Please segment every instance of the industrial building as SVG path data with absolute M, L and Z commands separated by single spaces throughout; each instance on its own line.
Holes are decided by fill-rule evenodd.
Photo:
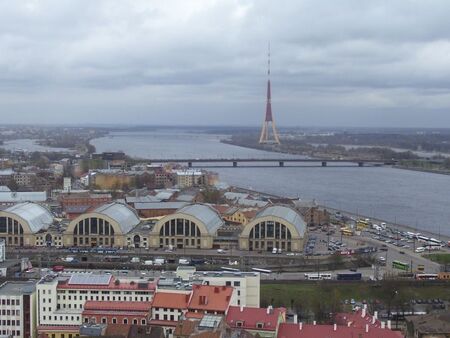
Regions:
M 187 248 L 204 249 L 237 247 L 242 250 L 257 251 L 271 251 L 275 248 L 284 251 L 301 251 L 306 233 L 306 224 L 301 215 L 294 209 L 281 205 L 270 205 L 261 210 L 245 224 L 238 227 L 227 224 L 217 210 L 210 205 L 197 203 L 190 204 L 169 202 L 182 207 L 170 214 L 154 219 L 141 219 L 135 209 L 124 203 L 113 202 L 102 205 L 89 212 L 80 215 L 72 220 L 57 220 L 48 209 L 38 204 L 27 202 L 17 204 L 0 212 L 0 238 L 5 240 L 6 245 L 22 247 L 31 246 L 80 247 L 101 247 L 174 248 Z M 230 232 L 230 226 L 235 230 Z
M 177 248 L 187 248 L 210 249 L 213 247 L 213 241 L 219 228 L 224 225 L 224 222 L 216 210 L 208 205 L 202 204 L 192 204 L 184 207 L 158 221 L 150 233 L 150 247 L 156 248 L 161 247 L 166 247 L 170 245 Z
M 241 250 L 271 251 L 275 248 L 285 251 L 302 251 L 307 226 L 300 214 L 290 207 L 278 205 L 273 205 L 260 210 L 252 221 L 246 224 L 242 232 L 239 237 L 239 246 Z

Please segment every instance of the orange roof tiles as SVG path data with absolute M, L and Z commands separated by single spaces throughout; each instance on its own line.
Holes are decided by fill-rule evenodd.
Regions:
M 151 305 L 155 308 L 165 308 L 182 309 L 186 309 L 188 306 L 190 295 L 188 294 L 173 293 L 165 292 L 157 292 L 154 297 Z
M 228 309 L 233 291 L 233 288 L 228 286 L 211 286 L 194 284 L 191 299 L 189 303 L 189 310 L 215 311 L 220 312 L 224 312 Z

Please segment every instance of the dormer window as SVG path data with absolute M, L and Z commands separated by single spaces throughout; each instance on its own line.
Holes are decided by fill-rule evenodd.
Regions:
M 236 323 L 236 327 L 242 327 L 243 326 L 243 322 L 241 321 L 237 321 Z
M 262 329 L 264 326 L 264 324 L 259 322 L 259 323 L 256 324 L 256 326 L 258 329 Z

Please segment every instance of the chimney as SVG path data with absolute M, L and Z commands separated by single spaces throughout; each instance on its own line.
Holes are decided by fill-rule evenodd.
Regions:
M 366 324 L 365 327 L 365 332 L 368 333 L 369 331 L 369 324 Z
M 384 329 L 385 329 L 385 323 L 383 320 L 381 323 L 381 328 Z
M 350 320 L 347 324 L 347 327 L 350 327 L 352 323 Z
M 375 324 L 376 318 L 374 315 L 372 318 L 372 324 Z
M 299 324 L 299 330 L 301 331 L 303 327 L 303 323 L 301 321 Z
M 365 306 L 362 310 L 361 315 L 362 318 L 365 318 L 366 314 L 366 309 Z
M 338 330 L 337 329 L 337 325 L 338 324 L 334 323 L 333 328 L 334 331 Z
M 316 325 L 316 321 L 313 321 L 313 325 L 315 326 Z
M 243 312 L 243 306 L 241 304 L 240 308 L 240 312 Z
M 390 329 L 391 329 L 391 320 L 388 320 L 387 323 L 387 328 Z
M 378 311 L 374 311 L 374 316 L 377 321 L 378 318 Z

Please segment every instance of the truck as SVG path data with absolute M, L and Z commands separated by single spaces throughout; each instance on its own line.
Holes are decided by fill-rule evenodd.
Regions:
M 362 274 L 360 273 L 356 273 L 352 272 L 354 273 L 339 273 L 336 275 L 336 279 L 339 280 L 345 281 L 352 280 L 361 280 L 362 278 Z

